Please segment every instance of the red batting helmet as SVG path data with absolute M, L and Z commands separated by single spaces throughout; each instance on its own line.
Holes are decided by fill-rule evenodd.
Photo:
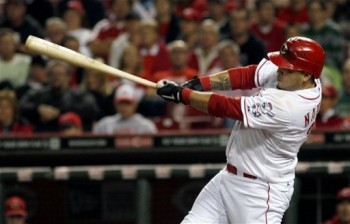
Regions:
M 316 78 L 319 78 L 324 64 L 325 58 L 325 53 L 321 45 L 315 41 L 311 39 L 303 37 L 293 37 L 288 39 L 282 46 L 280 52 L 274 52 L 268 53 L 268 57 L 274 64 L 281 68 L 290 70 L 306 72 L 312 75 Z

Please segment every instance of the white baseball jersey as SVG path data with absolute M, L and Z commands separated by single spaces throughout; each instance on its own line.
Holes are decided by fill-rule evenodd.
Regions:
M 300 147 L 306 139 L 310 130 L 314 123 L 321 99 L 321 88 L 320 81 L 316 79 L 316 87 L 310 89 L 306 89 L 295 91 L 286 91 L 277 89 L 277 71 L 278 67 L 268 60 L 263 59 L 259 64 L 255 73 L 255 84 L 262 89 L 253 96 L 241 98 L 241 106 L 243 114 L 243 122 L 237 122 L 231 134 L 226 150 L 227 162 L 234 165 L 239 169 L 243 171 L 261 178 L 272 183 L 279 183 L 293 180 L 295 176 L 295 168 L 298 160 L 297 155 Z

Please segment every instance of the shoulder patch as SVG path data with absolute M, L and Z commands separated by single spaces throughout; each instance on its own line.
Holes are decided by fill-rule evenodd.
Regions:
M 247 108 L 248 112 L 252 114 L 253 116 L 257 118 L 261 116 L 263 114 L 265 114 L 271 117 L 274 117 L 274 113 L 272 112 L 273 108 L 272 103 L 270 102 L 264 102 L 262 103 L 256 103 L 251 106 L 248 106 Z

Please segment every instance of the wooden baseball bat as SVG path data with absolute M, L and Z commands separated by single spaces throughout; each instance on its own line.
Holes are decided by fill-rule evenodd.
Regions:
M 156 83 L 150 81 L 107 65 L 97 60 L 91 58 L 72 50 L 62 46 L 53 43 L 37 37 L 30 35 L 27 39 L 25 45 L 28 51 L 31 52 L 49 56 L 49 57 L 64 61 L 68 63 L 87 69 L 93 70 L 104 73 L 116 76 L 120 78 L 124 78 L 129 80 L 149 87 L 156 88 Z

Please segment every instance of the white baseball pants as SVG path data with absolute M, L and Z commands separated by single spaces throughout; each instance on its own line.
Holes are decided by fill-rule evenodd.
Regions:
M 181 223 L 184 224 L 256 224 L 276 224 L 282 222 L 283 214 L 287 209 L 294 189 L 293 187 L 294 181 L 286 183 L 269 183 L 260 179 L 251 179 L 230 173 L 225 168 L 218 173 L 202 190 L 195 201 L 191 210 Z

